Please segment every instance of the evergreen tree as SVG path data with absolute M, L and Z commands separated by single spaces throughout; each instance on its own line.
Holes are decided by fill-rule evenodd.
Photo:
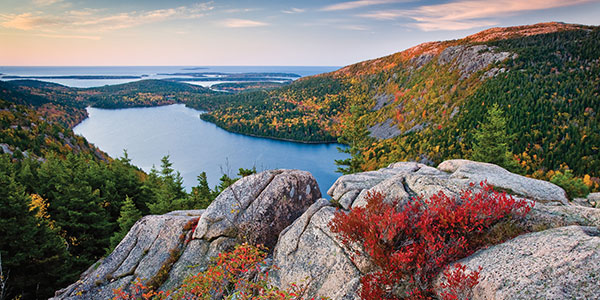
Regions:
M 239 168 L 238 173 L 239 176 L 244 177 L 257 173 L 256 167 L 255 166 L 251 169 Z
M 17 298 L 20 296 L 24 299 L 37 299 L 50 297 L 57 285 L 62 285 L 74 279 L 74 274 L 68 272 L 69 264 L 69 258 L 64 242 L 55 230 L 51 229 L 46 219 L 35 217 L 39 210 L 31 205 L 31 199 L 25 192 L 24 187 L 15 181 L 15 173 L 8 155 L 0 155 L 0 197 L 0 254 L 2 258 L 2 267 L 4 276 L 6 280 L 7 299 Z
M 197 186 L 193 187 L 189 197 L 190 201 L 193 205 L 193 208 L 198 209 L 205 209 L 214 200 L 215 196 L 209 187 L 207 180 L 207 176 L 205 172 L 203 172 L 197 176 L 198 184 Z
M 88 160 L 86 156 L 70 154 L 64 159 L 51 155 L 47 157 L 47 161 L 42 164 L 38 171 L 40 185 L 38 194 L 49 201 L 49 213 L 69 245 L 69 252 L 75 259 L 75 270 L 84 269 L 105 254 L 105 249 L 109 246 L 111 234 L 115 231 L 116 224 L 110 221 L 110 217 L 106 209 L 106 202 L 102 199 L 99 187 L 92 182 L 102 179 L 97 164 Z
M 138 206 L 143 215 L 150 214 L 150 205 L 158 202 L 158 194 L 162 187 L 162 181 L 158 173 L 157 169 L 153 166 L 143 181 L 142 185 L 140 189 L 140 198 L 145 199 L 144 206 Z
M 120 216 L 117 220 L 120 230 L 113 235 L 110 240 L 110 250 L 107 252 L 110 253 L 116 247 L 125 236 L 131 228 L 142 216 L 141 212 L 136 208 L 135 204 L 131 198 L 127 196 L 121 208 L 120 212 Z
M 495 103 L 488 111 L 486 116 L 484 122 L 480 122 L 479 127 L 474 134 L 474 142 L 472 146 L 472 160 L 495 164 L 503 167 L 514 172 L 518 165 L 514 160 L 513 155 L 509 148 L 509 144 L 512 139 L 511 135 L 507 134 L 506 124 L 506 120 L 503 115 L 503 110 Z
M 341 137 L 337 139 L 339 143 L 348 145 L 349 146 L 344 148 L 338 147 L 338 152 L 349 154 L 351 157 L 340 160 L 335 160 L 335 163 L 338 167 L 337 172 L 344 174 L 349 174 L 363 171 L 362 166 L 364 161 L 361 150 L 365 144 L 369 142 L 367 127 L 360 123 L 360 117 L 364 112 L 357 106 L 352 106 L 350 109 L 351 117 L 347 119 L 344 123 L 346 130 L 343 131 Z
M 159 186 L 152 188 L 155 196 L 154 202 L 147 204 L 151 214 L 163 214 L 175 210 L 187 208 L 189 205 L 187 201 L 188 196 L 183 186 L 183 180 L 179 172 L 174 171 L 172 164 L 169 160 L 168 154 L 161 159 L 161 169 L 158 182 L 155 183 Z M 152 180 L 156 180 L 156 178 L 152 178 Z
M 220 181 L 219 185 L 218 185 L 215 187 L 214 192 L 215 197 L 217 196 L 223 191 L 237 181 L 238 178 L 232 178 L 226 174 L 223 174 L 219 180 Z

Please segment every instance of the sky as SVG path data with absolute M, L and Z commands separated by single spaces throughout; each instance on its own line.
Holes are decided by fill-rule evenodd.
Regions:
M 197 66 L 224 65 L 342 66 L 398 52 L 423 42 L 461 38 L 491 27 L 502 27 L 553 21 L 591 25 L 600 25 L 600 0 L 452 0 L 438 1 L 416 0 L 220 0 L 209 1 L 176 0 L 0 0 L 0 66 L 84 66 L 149 65 Z

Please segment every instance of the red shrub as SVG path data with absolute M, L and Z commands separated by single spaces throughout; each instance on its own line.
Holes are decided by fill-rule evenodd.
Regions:
M 268 272 L 262 269 L 266 267 L 264 262 L 267 255 L 266 248 L 262 246 L 255 246 L 245 243 L 235 247 L 233 251 L 221 253 L 216 257 L 206 270 L 186 278 L 179 288 L 163 292 L 157 292 L 152 288 L 137 282 L 127 291 L 120 289 L 114 290 L 114 300 L 131 300 L 135 299 L 150 300 L 160 300 L 169 299 L 176 300 L 190 299 L 199 300 L 222 299 L 255 300 L 300 300 L 305 291 L 306 287 L 293 285 L 290 290 L 282 290 L 270 284 L 268 278 Z
M 443 299 L 452 300 L 465 299 L 469 299 L 471 289 L 478 283 L 481 266 L 478 271 L 472 271 L 468 274 L 465 272 L 467 267 L 459 263 L 454 266 L 454 270 L 450 268 L 446 268 L 443 272 L 443 276 L 445 281 L 440 284 L 441 289 L 442 287 L 441 295 Z
M 459 198 L 450 198 L 441 192 L 427 199 L 414 199 L 403 205 L 398 205 L 397 201 L 390 203 L 384 202 L 385 195 L 378 193 L 368 194 L 366 207 L 353 209 L 348 213 L 338 211 L 329 225 L 332 232 L 339 234 L 343 244 L 359 243 L 372 262 L 381 268 L 381 271 L 368 274 L 361 278 L 361 298 L 366 299 L 396 299 L 405 298 L 420 299 L 427 298 L 431 291 L 431 279 L 449 263 L 472 254 L 480 245 L 474 242 L 491 226 L 508 217 L 521 217 L 528 213 L 532 207 L 530 203 L 512 198 L 504 193 L 498 193 L 485 183 L 481 183 L 482 191 L 474 194 L 466 189 Z M 400 285 L 407 287 L 409 292 L 405 294 L 394 292 L 393 288 Z

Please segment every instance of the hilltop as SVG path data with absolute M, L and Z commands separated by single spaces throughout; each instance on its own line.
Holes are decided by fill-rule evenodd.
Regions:
M 597 155 L 600 142 L 600 61 L 600 27 L 559 23 L 541 23 L 533 25 L 489 29 L 462 39 L 425 43 L 388 56 L 351 65 L 329 73 L 299 79 L 288 86 L 268 91 L 202 98 L 186 105 L 210 111 L 203 118 L 231 131 L 256 135 L 302 141 L 338 141 L 351 146 L 354 159 L 346 162 L 352 171 L 373 170 L 393 162 L 408 160 L 434 164 L 450 158 L 470 157 L 474 131 L 483 120 L 488 109 L 496 104 L 502 109 L 507 120 L 507 134 L 513 137 L 509 149 L 516 155 L 523 173 L 546 178 L 549 171 L 570 169 L 578 176 L 600 177 L 600 160 Z

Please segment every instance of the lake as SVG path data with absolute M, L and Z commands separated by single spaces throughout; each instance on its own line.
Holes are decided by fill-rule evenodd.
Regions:
M 119 109 L 114 110 L 87 108 L 89 117 L 73 129 L 76 133 L 81 135 L 114 158 L 121 157 L 126 148 L 132 163 L 149 172 L 153 165 L 160 169 L 160 159 L 165 155 L 169 155 L 174 168 L 179 171 L 184 179 L 184 184 L 188 190 L 197 184 L 196 176 L 203 171 L 207 173 L 209 185 L 215 187 L 222 174 L 236 175 L 239 168 L 251 168 L 255 166 L 258 171 L 280 168 L 305 170 L 311 172 L 318 182 L 324 197 L 327 190 L 340 175 L 333 161 L 349 157 L 337 151 L 337 144 L 306 144 L 252 137 L 228 132 L 211 123 L 199 119 L 200 111 L 188 108 L 181 104 L 159 107 Z

